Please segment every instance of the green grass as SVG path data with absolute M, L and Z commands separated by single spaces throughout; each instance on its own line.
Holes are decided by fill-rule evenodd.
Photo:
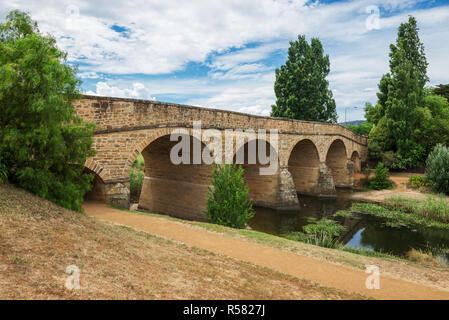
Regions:
M 401 197 L 394 197 L 386 199 L 385 206 L 390 209 L 395 210 L 400 210 L 417 215 L 421 216 L 433 221 L 438 221 L 444 223 L 449 224 L 449 202 L 445 198 L 441 197 L 434 197 L 430 196 L 424 200 L 420 200 L 412 199 Z
M 341 250 L 348 252 L 365 256 L 370 257 L 374 257 L 390 259 L 397 259 L 398 257 L 393 255 L 381 252 L 370 250 L 372 249 L 364 248 L 356 248 L 345 246 L 342 247 Z
M 432 227 L 444 229 L 449 229 L 449 203 L 444 196 L 430 196 L 424 200 L 413 199 L 396 196 L 386 199 L 384 204 L 362 203 L 354 203 L 349 210 L 338 211 L 334 216 L 348 216 L 352 214 L 357 213 L 375 216 L 386 220 L 386 225 L 391 227 L 412 226 L 420 225 L 418 226 Z

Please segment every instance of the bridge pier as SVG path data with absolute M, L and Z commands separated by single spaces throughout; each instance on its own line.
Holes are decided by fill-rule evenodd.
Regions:
M 113 206 L 128 210 L 130 207 L 130 197 L 129 182 L 116 182 L 110 181 L 112 182 L 105 182 L 104 187 L 105 199 L 107 204 Z
M 276 209 L 285 210 L 290 210 L 299 209 L 299 201 L 296 190 L 294 181 L 292 175 L 288 169 L 288 167 L 282 167 L 280 171 L 278 179 L 278 186 L 277 201 L 275 205 Z
M 313 192 L 315 195 L 327 197 L 336 195 L 336 190 L 334 181 L 332 171 L 324 162 L 321 162 L 320 165 L 318 172 L 318 178 L 317 183 L 314 188 Z

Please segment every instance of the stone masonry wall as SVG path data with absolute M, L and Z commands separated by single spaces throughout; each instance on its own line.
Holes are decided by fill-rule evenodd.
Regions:
M 95 172 L 105 185 L 105 201 L 126 207 L 129 203 L 129 190 L 126 196 L 126 190 L 129 186 L 129 174 L 133 163 L 139 154 L 143 152 L 146 162 L 146 176 L 139 205 L 150 210 L 174 214 L 185 211 L 187 216 L 195 218 L 202 214 L 205 204 L 205 194 L 211 169 L 200 171 L 193 167 L 172 166 L 168 172 L 167 154 L 161 153 L 169 146 L 151 144 L 161 137 L 169 135 L 175 129 L 187 129 L 191 135 L 193 121 L 201 121 L 202 129 L 214 128 L 222 131 L 224 136 L 224 129 L 279 129 L 279 169 L 276 175 L 261 177 L 251 173 L 258 168 L 248 168 L 247 181 L 254 186 L 251 191 L 255 200 L 265 206 L 288 207 L 298 203 L 296 192 L 333 194 L 335 190 L 334 177 L 339 185 L 351 185 L 354 171 L 354 160 L 358 159 L 362 161 L 366 159 L 366 139 L 339 125 L 255 116 L 232 112 L 152 101 L 86 96 L 75 102 L 76 111 L 84 120 L 94 122 L 97 126 L 93 144 L 97 154 L 86 162 L 86 168 Z M 317 159 L 312 159 L 299 152 L 292 152 L 298 143 L 306 139 L 316 149 Z M 328 151 L 334 142 L 340 146 L 339 152 Z M 150 145 L 155 148 L 152 152 L 153 162 L 147 152 Z M 176 201 L 167 196 L 162 195 L 176 195 Z

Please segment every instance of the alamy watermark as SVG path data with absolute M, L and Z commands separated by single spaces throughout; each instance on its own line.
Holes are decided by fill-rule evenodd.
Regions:
M 374 5 L 369 5 L 371 6 L 367 6 L 365 10 L 367 14 L 369 14 L 365 21 L 365 25 L 368 30 L 379 30 L 381 26 L 380 25 L 380 8 Z
M 366 288 L 371 290 L 376 289 L 376 290 L 380 289 L 380 270 L 378 266 L 372 265 L 368 265 L 366 268 L 365 272 L 371 275 L 366 278 L 365 284 Z
M 192 136 L 187 129 L 177 129 L 173 130 L 170 136 L 170 141 L 179 141 L 172 148 L 170 152 L 170 159 L 172 163 L 176 165 L 183 164 L 204 164 L 208 165 L 215 164 L 258 164 L 262 165 L 259 170 L 260 175 L 272 175 L 277 173 L 278 169 L 278 146 L 279 138 L 277 129 L 270 129 L 268 134 L 266 129 L 253 130 L 227 129 L 223 132 L 217 129 L 207 129 L 203 130 L 201 126 L 201 121 L 193 121 Z M 245 153 L 245 145 L 247 145 L 247 153 Z
M 69 290 L 79 290 L 80 288 L 80 269 L 75 265 L 71 265 L 66 268 L 66 273 L 70 275 L 66 278 L 65 284 L 65 287 Z

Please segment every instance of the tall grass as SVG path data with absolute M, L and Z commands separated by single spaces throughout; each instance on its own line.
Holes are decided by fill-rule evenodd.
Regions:
M 429 197 L 424 200 L 419 200 L 400 197 L 398 196 L 387 199 L 385 204 L 387 208 L 394 210 L 401 210 L 410 213 L 416 214 L 427 218 L 433 220 L 439 221 L 445 223 L 449 223 L 449 202 L 441 197 Z
M 370 215 L 386 219 L 385 224 L 390 227 L 411 226 L 418 225 L 445 229 L 449 229 L 449 203 L 444 200 L 445 199 L 430 197 L 425 200 L 418 200 L 399 197 L 394 197 L 389 199 L 382 205 L 370 203 L 354 203 L 348 211 L 358 213 Z
M 140 197 L 143 182 L 144 176 L 144 170 L 145 166 L 144 159 L 141 153 L 139 155 L 135 161 L 131 170 L 130 175 L 130 197 L 132 202 L 138 202 Z
M 310 222 L 314 222 L 303 227 L 303 232 L 292 232 L 283 236 L 286 238 L 291 240 L 304 242 L 315 245 L 328 248 L 340 248 L 344 245 L 339 241 L 339 237 L 344 233 L 345 227 L 332 220 L 326 218 L 322 218 L 321 220 L 317 221 L 314 219 L 310 219 Z

